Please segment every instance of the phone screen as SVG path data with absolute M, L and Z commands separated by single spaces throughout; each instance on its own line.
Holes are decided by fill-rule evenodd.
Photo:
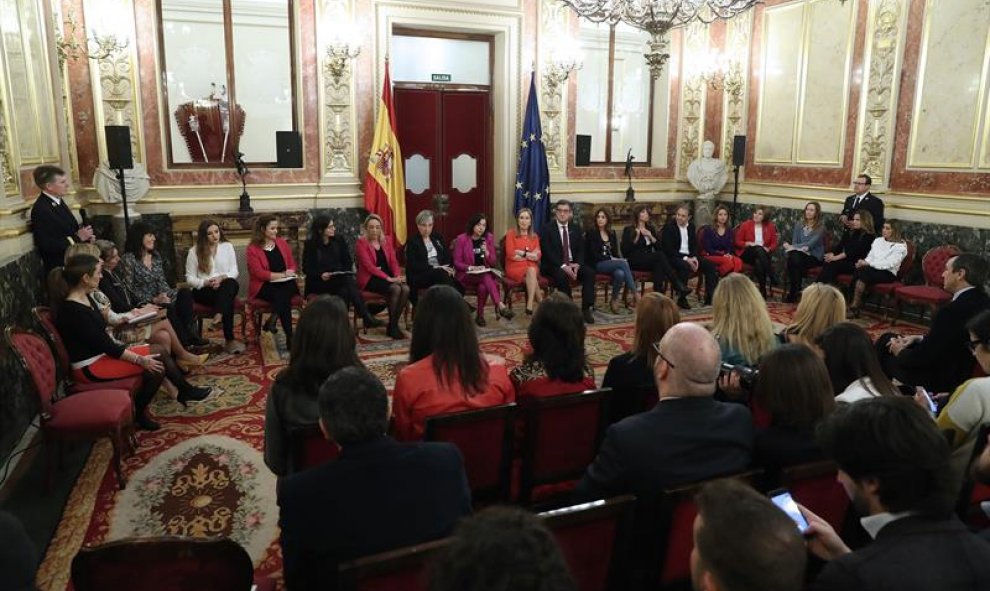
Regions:
M 931 393 L 924 389 L 922 389 L 921 392 L 926 400 L 931 413 L 936 416 L 938 412 L 937 404 L 935 402 Z
M 788 491 L 776 491 L 771 494 L 770 499 L 776 506 L 784 511 L 796 524 L 800 532 L 806 534 L 809 528 L 809 523 L 801 512 L 797 504 Z

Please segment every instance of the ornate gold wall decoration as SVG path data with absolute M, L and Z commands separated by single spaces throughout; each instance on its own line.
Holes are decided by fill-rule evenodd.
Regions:
M 867 39 L 866 58 L 869 74 L 866 80 L 861 108 L 856 158 L 853 171 L 869 174 L 873 179 L 873 187 L 888 185 L 898 89 L 897 85 L 903 46 L 903 38 L 907 12 L 904 0 L 881 0 L 870 4 L 868 20 L 869 34 Z
M 727 22 L 726 37 L 724 54 L 733 57 L 729 64 L 730 70 L 725 79 L 734 81 L 732 85 L 726 82 L 723 100 L 723 118 L 722 131 L 723 137 L 721 155 L 725 163 L 731 163 L 733 156 L 733 141 L 735 135 L 745 135 L 747 121 L 746 116 L 748 105 L 748 76 L 750 60 L 750 41 L 752 33 L 753 11 L 751 10 Z
M 558 39 L 567 34 L 567 7 L 559 0 L 543 0 L 540 4 L 540 17 L 541 27 L 539 35 L 541 69 L 540 104 L 543 141 L 546 152 L 548 167 L 551 174 L 563 174 L 566 169 L 566 118 L 562 116 L 565 112 L 566 78 L 562 81 L 548 71 L 549 43 L 553 40 Z
M 707 85 L 701 73 L 693 69 L 690 65 L 698 61 L 694 57 L 706 55 L 708 48 L 708 27 L 700 23 L 696 23 L 684 29 L 681 57 L 682 69 L 681 116 L 681 133 L 678 178 L 685 178 L 687 169 L 691 162 L 699 156 L 704 128 L 704 108 Z
M 19 180 L 11 151 L 13 144 L 10 137 L 7 124 L 8 115 L 6 107 L 7 103 L 3 96 L 0 96 L 0 175 L 6 196 L 20 196 Z
M 355 173 L 354 164 L 356 156 L 354 152 L 355 106 L 353 87 L 353 62 L 349 59 L 340 62 L 324 49 L 319 54 L 322 61 L 319 70 L 321 97 L 321 144 L 323 148 L 321 158 L 323 175 L 352 177 Z M 317 5 L 317 22 L 332 24 L 338 28 L 349 26 L 353 12 L 352 0 L 321 0 Z M 334 41 L 325 27 L 318 27 L 318 48 L 329 48 Z

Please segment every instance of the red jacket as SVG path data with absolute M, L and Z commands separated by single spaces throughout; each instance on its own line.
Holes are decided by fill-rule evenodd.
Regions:
M 746 248 L 745 243 L 755 241 L 755 222 L 752 220 L 746 220 L 737 227 L 734 232 L 734 243 L 737 255 L 741 255 Z M 762 224 L 763 232 L 763 242 L 765 247 L 771 251 L 775 250 L 778 246 L 778 236 L 776 228 L 772 222 L 767 221 Z
M 248 293 L 249 299 L 254 299 L 264 283 L 270 280 L 272 273 L 269 269 L 269 264 L 264 249 L 260 246 L 253 244 L 249 244 L 246 250 L 246 257 L 249 276 L 249 286 Z M 281 253 L 286 265 L 287 270 L 298 270 L 289 245 L 283 238 L 275 238 L 275 244 Z
M 356 261 L 356 280 L 359 288 L 363 290 L 372 276 L 379 277 L 386 281 L 389 277 L 377 267 L 377 253 L 367 239 L 362 236 L 357 241 L 355 247 Z M 389 268 L 393 277 L 400 277 L 400 268 L 396 258 L 392 236 L 386 235 L 380 241 L 381 247 L 384 251 Z

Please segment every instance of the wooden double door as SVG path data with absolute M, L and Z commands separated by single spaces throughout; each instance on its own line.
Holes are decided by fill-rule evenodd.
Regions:
M 415 217 L 421 210 L 428 209 L 434 212 L 435 231 L 440 232 L 448 243 L 465 230 L 469 217 L 478 212 L 484 212 L 491 227 L 492 212 L 491 113 L 490 90 L 473 88 L 421 87 L 396 85 L 394 95 L 398 138 L 403 153 L 406 186 L 405 202 L 408 237 L 417 236 Z

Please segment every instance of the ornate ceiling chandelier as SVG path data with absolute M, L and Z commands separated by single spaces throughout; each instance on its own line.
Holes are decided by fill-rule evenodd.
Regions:
M 670 56 L 667 34 L 673 28 L 685 26 L 694 21 L 710 23 L 717 19 L 729 19 L 750 8 L 762 0 L 561 0 L 581 17 L 593 22 L 614 25 L 621 22 L 644 31 L 651 37 L 644 55 L 653 78 L 659 77 L 666 62 Z

